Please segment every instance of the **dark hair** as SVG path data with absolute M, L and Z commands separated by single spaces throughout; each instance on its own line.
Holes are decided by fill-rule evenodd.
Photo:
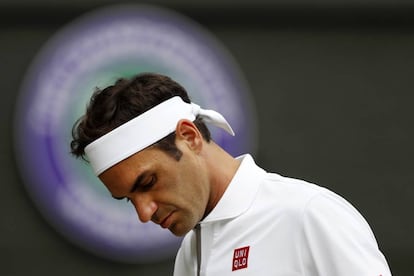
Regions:
M 183 87 L 169 77 L 158 74 L 150 73 L 142 73 L 130 79 L 122 78 L 118 79 L 113 85 L 107 87 L 102 90 L 96 89 L 91 98 L 86 110 L 86 114 L 77 120 L 72 129 L 71 153 L 77 157 L 85 157 L 84 149 L 90 143 L 114 129 L 164 101 L 175 96 L 180 96 L 185 102 L 190 103 L 190 99 L 187 93 Z M 155 145 L 168 153 L 176 159 L 179 160 L 182 154 L 175 144 L 175 131 L 154 144 Z M 210 132 L 201 118 L 197 118 L 194 122 L 205 140 L 209 142 L 211 138 Z

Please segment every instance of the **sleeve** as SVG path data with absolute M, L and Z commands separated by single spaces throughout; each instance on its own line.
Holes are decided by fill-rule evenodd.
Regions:
M 303 231 L 305 242 L 304 257 L 307 261 L 308 265 L 308 270 L 312 271 L 319 276 L 347 276 L 351 275 L 366 276 L 392 276 L 384 255 L 380 252 L 375 238 L 368 224 L 362 216 L 352 205 L 342 198 L 334 193 L 327 191 L 318 194 L 311 199 L 306 206 L 303 213 Z

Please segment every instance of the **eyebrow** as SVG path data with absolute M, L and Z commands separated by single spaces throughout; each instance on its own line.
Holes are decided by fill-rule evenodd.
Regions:
M 137 177 L 132 187 L 129 192 L 130 193 L 134 192 L 142 183 L 144 178 L 145 178 L 147 173 L 145 172 L 143 172 Z M 117 197 L 112 195 L 113 198 L 117 200 L 122 200 L 126 198 L 125 196 L 121 197 Z

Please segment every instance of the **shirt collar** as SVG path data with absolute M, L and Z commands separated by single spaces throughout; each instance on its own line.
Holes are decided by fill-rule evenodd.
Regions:
M 233 218 L 238 216 L 245 212 L 251 205 L 255 197 L 259 187 L 259 184 L 264 177 L 266 173 L 265 171 L 256 165 L 251 155 L 247 154 L 239 157 L 237 159 L 242 161 L 234 176 L 222 197 L 215 207 L 207 217 L 200 222 L 202 223 Z

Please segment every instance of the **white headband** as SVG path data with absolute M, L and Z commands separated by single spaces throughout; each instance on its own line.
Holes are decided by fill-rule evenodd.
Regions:
M 176 96 L 161 103 L 131 120 L 118 127 L 94 141 L 85 147 L 85 153 L 96 175 L 98 175 L 107 169 L 121 161 L 153 144 L 174 131 L 179 120 L 186 119 L 194 121 L 197 116 L 202 117 L 205 122 L 211 123 L 225 130 L 234 136 L 232 128 L 221 114 L 213 110 L 206 110 L 193 103 L 185 103 L 180 97 Z

